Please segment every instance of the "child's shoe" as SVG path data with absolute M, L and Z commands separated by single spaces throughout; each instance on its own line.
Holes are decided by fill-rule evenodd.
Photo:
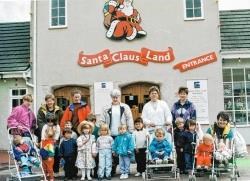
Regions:
M 107 181 L 108 180 L 111 180 L 111 176 L 109 175 L 110 176 L 106 176 Z
M 89 175 L 87 178 L 88 181 L 91 181 L 92 179 Z
M 124 174 L 123 179 L 128 179 L 128 174 Z
M 121 174 L 120 177 L 121 180 L 124 179 L 124 174 Z
M 137 177 L 141 176 L 141 173 L 137 172 L 135 175 L 135 177 Z
M 85 180 L 85 176 L 82 176 L 80 180 L 83 181 Z

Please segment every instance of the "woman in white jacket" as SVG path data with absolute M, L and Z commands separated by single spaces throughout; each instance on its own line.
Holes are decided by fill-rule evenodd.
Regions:
M 159 99 L 160 92 L 157 86 L 151 86 L 149 90 L 150 101 L 144 105 L 142 112 L 142 118 L 144 122 L 144 124 L 148 127 L 149 131 L 154 130 L 154 128 L 161 127 L 163 126 L 172 124 L 172 115 L 170 111 L 169 107 L 165 101 Z

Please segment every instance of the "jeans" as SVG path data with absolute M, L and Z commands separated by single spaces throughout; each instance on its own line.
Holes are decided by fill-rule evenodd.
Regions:
M 184 153 L 185 165 L 185 169 L 188 170 L 192 170 L 193 168 L 194 159 L 194 155 L 190 153 Z
M 105 174 L 105 176 L 108 177 L 111 175 L 112 165 L 112 153 L 111 149 L 101 149 L 103 150 L 99 150 L 99 163 L 98 176 L 99 178 L 103 178 L 104 176 L 104 172 Z
M 130 157 L 128 156 L 119 156 L 119 162 L 120 170 L 121 174 L 129 174 L 130 168 Z

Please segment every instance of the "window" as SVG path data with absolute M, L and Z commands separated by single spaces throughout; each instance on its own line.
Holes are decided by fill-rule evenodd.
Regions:
M 27 89 L 25 88 L 19 88 L 17 89 L 11 89 L 11 108 L 13 108 L 17 106 L 22 104 L 23 102 L 22 97 L 27 94 Z
M 203 0 L 184 0 L 184 8 L 185 6 L 184 10 L 185 18 L 183 19 L 188 20 L 202 19 L 204 18 L 203 5 Z
M 66 16 L 67 18 L 66 8 L 67 0 L 50 0 L 50 27 L 55 28 L 66 27 L 67 25 L 67 21 Z
M 224 110 L 229 113 L 230 117 L 233 122 L 235 120 L 238 125 L 248 125 L 250 122 L 250 68 L 224 68 L 223 71 L 223 76 L 224 98 Z

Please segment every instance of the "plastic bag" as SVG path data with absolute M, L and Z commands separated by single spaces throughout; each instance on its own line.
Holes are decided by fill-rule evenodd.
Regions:
M 243 157 L 247 156 L 248 153 L 246 144 L 245 140 L 241 134 L 237 131 L 235 131 L 234 134 L 235 147 L 235 151 L 236 157 Z

